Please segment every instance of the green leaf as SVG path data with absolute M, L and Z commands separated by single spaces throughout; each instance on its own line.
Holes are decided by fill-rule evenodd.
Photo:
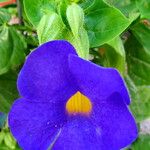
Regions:
M 134 142 L 130 149 L 133 150 L 149 150 L 150 148 L 150 135 L 140 135 L 138 139 Z
M 1 131 L 0 134 L 0 146 L 2 143 L 5 135 L 4 131 Z
M 120 37 L 117 37 L 107 43 L 109 45 L 113 48 L 113 52 L 114 51 L 117 53 L 113 56 L 115 57 L 112 57 L 110 56 L 111 61 L 110 64 L 114 64 L 112 63 L 116 62 L 113 67 L 114 67 L 120 71 L 120 73 L 121 73 L 123 74 L 125 70 L 125 52 L 123 43 Z
M 131 28 L 133 35 L 131 35 L 125 44 L 125 45 L 127 56 L 128 71 L 129 75 L 135 83 L 137 85 L 150 85 L 150 50 L 149 52 L 150 44 L 149 40 L 150 38 L 150 28 L 146 26 L 142 23 L 139 23 L 137 24 Z
M 4 142 L 5 144 L 8 148 L 13 149 L 15 150 L 16 146 L 16 142 L 11 134 L 12 133 L 7 132 L 5 133 Z
M 36 27 L 38 26 L 36 25 L 38 25 L 40 21 L 43 16 L 43 15 L 51 13 L 56 11 L 55 0 L 31 0 L 33 1 L 29 0 L 24 0 L 23 3 L 24 1 L 24 6 L 25 12 L 28 18 L 32 24 Z
M 0 110 L 1 112 L 5 112 L 5 113 L 9 112 L 9 110 L 14 100 L 19 97 L 18 94 L 16 85 L 17 73 L 11 72 L 9 72 L 9 73 L 1 75 L 0 78 Z
M 66 35 L 66 39 L 71 43 L 72 43 L 76 50 L 79 56 L 85 59 L 88 59 L 89 53 L 89 41 L 88 37 L 87 32 L 84 28 L 80 28 L 79 31 L 78 35 L 76 38 L 70 31 L 70 35 L 68 32 L 69 36 L 67 37 Z
M 59 2 L 59 3 L 57 7 L 57 11 L 59 15 L 59 17 L 60 15 L 63 21 L 65 25 L 66 24 L 67 27 L 68 25 L 66 14 L 67 6 L 69 5 L 69 1 L 67 0 L 62 0 L 60 1 Z
M 0 135 L 0 150 L 21 150 L 16 142 L 14 138 L 10 132 L 10 131 L 7 126 L 7 125 L 1 130 Z
M 86 10 L 87 9 L 92 5 L 94 0 L 87 0 L 83 1 L 79 4 L 84 10 L 85 12 Z
M 149 49 L 150 45 L 149 41 L 150 37 L 150 27 L 146 25 L 142 22 L 140 22 L 131 27 L 131 34 L 127 41 L 126 40 L 125 46 L 127 57 L 127 64 L 128 68 L 127 70 L 130 77 L 129 83 L 128 81 L 129 89 L 130 89 L 132 82 L 134 85 L 134 90 L 130 90 L 131 92 L 132 99 L 131 108 L 135 116 L 137 121 L 140 121 L 150 117 L 150 58 L 150 53 Z
M 1 25 L 9 21 L 11 17 L 7 10 L 8 9 L 0 8 L 0 25 Z
M 90 41 L 90 47 L 97 47 L 103 44 L 108 42 L 119 35 L 130 25 L 130 21 L 117 9 L 113 7 L 108 5 L 101 0 L 94 0 L 93 5 L 92 5 L 85 10 L 85 17 L 86 29 L 87 29 Z
M 138 11 L 136 4 L 136 1 L 134 0 L 123 0 L 125 1 L 117 0 L 105 0 L 106 2 L 114 6 L 120 10 L 123 14 L 130 18 L 131 17 L 137 13 Z
M 82 10 L 78 5 L 74 4 L 73 3 L 73 8 L 72 5 L 67 8 L 67 17 L 70 27 L 72 31 L 69 30 L 63 22 L 61 16 L 55 13 L 48 14 L 43 16 L 37 28 L 37 31 L 40 44 L 51 40 L 60 39 L 65 39 L 71 42 L 75 47 L 77 51 L 80 56 L 86 58 L 88 57 L 89 43 L 88 36 L 86 31 L 83 26 L 84 20 L 84 15 Z
M 124 46 L 122 41 L 120 37 L 119 36 L 117 37 L 112 40 L 108 42 L 109 45 L 113 47 L 116 52 L 123 57 L 125 57 L 125 55 Z
M 74 36 L 78 36 L 79 31 L 80 27 L 83 27 L 84 21 L 84 13 L 81 7 L 74 3 L 73 4 L 68 6 L 67 10 L 66 14 L 67 12 L 67 18 L 71 29 Z
M 136 86 L 135 84 L 129 76 L 127 76 L 126 75 L 125 80 L 128 86 L 131 96 L 131 103 L 130 107 L 135 117 L 137 122 L 139 122 L 150 117 L 150 86 Z
M 24 51 L 26 48 L 26 44 L 22 35 L 17 32 L 14 28 L 5 26 L 2 26 L 1 30 L 0 31 L 0 74 L 2 74 L 6 72 L 10 69 L 14 69 L 24 62 L 25 56 Z
M 141 18 L 146 18 L 150 19 L 150 1 L 148 0 L 136 0 L 137 2 L 137 6 L 140 11 L 141 15 Z
M 131 30 L 132 32 L 135 36 L 141 45 L 146 49 L 148 50 L 146 51 L 150 54 L 149 48 L 150 46 L 149 37 L 150 39 L 150 23 L 147 19 L 147 22 L 142 21 L 138 23 L 131 27 Z
M 116 38 L 106 44 L 102 45 L 98 50 L 94 57 L 94 62 L 96 62 L 96 58 L 98 58 L 99 62 L 97 63 L 99 64 L 106 67 L 112 67 L 118 69 L 121 74 L 124 75 L 125 69 L 125 53 L 123 44 L 121 39 L 119 38 L 121 37 L 116 37 Z
M 135 84 L 130 77 L 131 76 L 126 75 L 125 78 L 126 83 L 128 87 L 131 98 L 131 102 L 130 107 L 135 118 L 137 122 L 140 122 L 143 116 L 143 109 L 140 108 L 144 108 L 143 107 L 144 102 L 143 104 L 141 100 L 140 101 L 138 90 Z
M 68 41 L 71 41 L 75 47 L 79 56 L 83 58 L 88 59 L 89 49 L 89 41 L 88 37 L 87 32 L 84 28 L 84 13 L 82 8 L 78 5 L 74 3 L 70 5 L 69 5 L 67 9 L 67 19 L 71 29 L 73 35 L 71 39 Z
M 61 39 L 63 38 L 62 35 L 66 27 L 65 26 L 61 19 L 61 18 L 58 14 L 54 13 L 50 14 L 48 14 L 43 16 L 37 28 L 38 37 L 40 44 L 43 43 L 44 43 L 51 40 L 57 39 Z
M 131 79 L 129 75 L 127 75 L 124 77 L 127 85 L 130 92 L 131 100 L 131 109 L 133 105 L 133 107 L 135 106 L 136 108 L 139 104 L 140 107 L 139 103 L 142 101 L 138 101 L 141 99 L 139 99 L 139 95 L 138 90 L 135 84 L 132 79 Z M 134 112 L 134 108 L 133 109 L 133 114 Z M 136 102 L 135 103 L 135 104 L 132 103 Z M 136 109 L 135 112 L 136 114 Z
M 139 103 L 139 107 L 138 105 L 140 112 L 138 118 L 142 118 L 139 120 L 143 120 L 146 119 L 150 117 L 150 86 L 139 86 L 137 87 L 139 95 L 139 96 L 141 103 Z

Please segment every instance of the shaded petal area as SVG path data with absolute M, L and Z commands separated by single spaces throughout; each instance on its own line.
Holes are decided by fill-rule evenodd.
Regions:
M 17 140 L 22 149 L 29 150 L 47 150 L 47 149 L 51 144 L 57 135 L 60 131 L 61 126 L 66 122 L 66 117 L 64 107 L 64 105 L 59 103 L 37 103 L 29 101 L 26 99 L 21 98 L 14 103 L 11 110 L 9 114 L 9 126 L 11 131 L 13 135 Z
M 90 118 L 82 116 L 75 116 L 71 118 L 67 122 L 62 129 L 60 134 L 54 145 L 52 149 L 55 150 L 108 150 L 108 148 L 103 145 L 102 140 L 102 136 L 101 129 L 90 120 Z M 109 146 L 109 143 L 108 144 Z
M 126 147 L 126 146 L 131 144 L 137 137 L 138 134 L 136 125 L 135 121 L 133 117 L 129 111 L 121 96 L 117 93 L 113 93 L 108 99 L 102 99 L 96 98 L 98 99 L 93 99 L 93 111 L 91 115 L 91 117 L 100 127 L 101 125 L 101 129 L 103 132 L 103 138 L 105 146 L 109 140 L 110 141 L 109 143 L 112 149 L 120 149 Z
M 70 92 L 67 90 L 74 90 L 75 86 L 72 77 L 68 68 L 68 55 L 71 54 L 76 54 L 75 50 L 71 44 L 66 41 L 61 40 L 53 41 L 44 44 L 39 47 L 30 54 L 27 59 L 19 75 L 18 80 L 18 89 L 20 93 L 21 96 L 26 98 L 30 100 L 40 101 L 51 101 L 52 98 L 53 100 L 53 95 L 56 95 L 62 91 Z M 73 84 L 74 86 L 71 85 Z M 67 88 L 70 87 L 69 89 Z
M 126 103 L 129 104 L 130 102 L 130 100 L 128 92 L 125 84 L 123 80 L 117 70 L 112 68 L 107 68 L 101 67 L 92 63 L 92 62 L 84 60 L 74 55 L 70 55 L 69 58 L 69 63 L 70 69 L 72 73 L 76 79 L 76 81 L 78 84 L 82 93 L 90 98 L 91 95 L 93 99 L 94 95 L 96 98 L 99 97 L 99 99 L 104 99 L 106 98 L 113 93 L 116 92 L 120 93 Z

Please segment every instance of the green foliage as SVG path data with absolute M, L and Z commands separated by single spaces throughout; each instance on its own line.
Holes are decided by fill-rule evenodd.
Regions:
M 63 38 L 62 35 L 64 31 L 66 28 L 62 20 L 61 21 L 61 17 L 58 14 L 54 13 L 50 14 L 48 14 L 43 16 L 38 26 L 37 31 L 39 42 L 42 43 L 52 40 L 57 39 L 61 39 Z
M 36 26 L 38 26 L 37 29 L 40 43 L 47 42 L 45 41 L 56 39 L 66 39 L 70 41 L 76 48 L 80 56 L 86 58 L 88 57 L 89 41 L 90 39 L 90 47 L 94 47 L 99 46 L 109 41 L 120 34 L 122 32 L 129 26 L 131 22 L 118 10 L 115 8 L 108 5 L 102 1 L 96 0 L 91 3 L 86 2 L 86 6 L 88 3 L 88 8 L 87 8 L 83 11 L 81 7 L 85 7 L 85 4 L 80 7 L 76 4 L 65 3 L 58 2 L 58 9 L 54 9 L 54 7 L 55 5 L 56 7 L 56 2 L 54 3 L 53 8 L 53 9 L 48 9 L 49 11 L 44 12 L 46 13 L 41 13 L 43 8 L 46 8 L 45 10 L 47 10 L 46 6 L 50 6 L 46 0 L 44 1 L 44 5 L 40 6 L 41 3 L 42 5 L 42 1 L 41 1 L 33 6 L 27 1 L 29 0 L 25 0 L 24 3 L 26 13 L 32 24 Z M 65 27 L 68 28 L 68 23 L 70 27 L 70 29 L 65 29 L 65 32 L 63 32 Z M 66 11 L 66 15 L 64 14 L 65 10 Z M 63 19 L 66 16 L 67 19 Z M 59 10 L 57 15 L 57 10 Z M 85 11 L 85 16 L 84 18 L 84 13 Z M 64 25 L 63 22 L 65 22 L 66 23 Z M 90 36 L 87 36 L 87 32 L 88 34 Z M 34 7 L 34 10 L 33 8 L 29 7 Z M 36 12 L 38 9 L 38 13 Z M 71 33 L 69 30 L 71 29 Z
M 110 64 L 109 66 L 116 68 L 120 71 L 121 74 L 122 72 L 122 76 L 124 74 L 125 70 L 125 52 L 122 40 L 121 41 L 120 37 L 116 37 L 116 38 L 108 42 L 108 45 L 111 46 L 111 49 L 108 48 L 107 56 L 109 57 Z M 114 53 L 113 54 L 113 55 L 110 54 Z
M 73 5 L 69 5 L 66 12 L 67 16 L 67 19 L 72 32 L 73 37 L 72 38 L 71 40 L 69 38 L 69 41 L 73 41 L 71 42 L 76 47 L 78 55 L 84 58 L 88 59 L 89 49 L 89 41 L 88 37 L 87 32 L 84 28 L 84 13 L 82 8 L 76 4 L 71 4 Z
M 6 9 L 0 9 L 0 34 L 0 112 L 3 112 L 8 113 L 13 102 L 18 96 L 18 94 L 16 86 L 16 82 L 18 71 L 17 72 L 18 69 L 23 63 L 25 59 L 25 52 L 26 46 L 27 46 L 23 36 L 22 37 L 21 33 L 16 30 L 16 28 L 8 25 L 8 21 L 10 20 L 10 15 Z
M 3 25 L 0 29 L 0 74 L 2 74 L 6 72 L 10 69 L 14 69 L 18 66 L 24 62 L 25 56 L 24 51 L 26 47 L 26 44 L 22 36 L 18 33 L 17 32 L 14 28 Z
M 0 8 L 0 25 L 1 25 L 9 21 L 11 17 L 7 10 L 3 8 Z
M 150 148 L 150 136 L 148 135 L 140 135 L 137 141 L 132 145 L 131 150 L 149 150 Z
M 0 76 L 0 105 L 1 103 L 0 108 L 0 112 L 7 112 L 5 113 L 9 112 L 9 110 L 14 100 L 14 99 L 18 98 L 18 94 L 16 86 L 17 73 L 11 72 L 9 72 Z
M 128 82 L 129 86 L 127 86 L 131 89 L 131 85 L 130 87 L 131 81 L 134 85 L 134 90 L 131 90 L 132 98 L 133 101 L 131 107 L 132 111 L 133 111 L 137 121 L 141 121 L 142 120 L 150 117 L 150 48 L 149 50 L 150 45 L 149 41 L 150 35 L 150 27 L 148 23 L 147 25 L 148 22 L 141 21 L 139 22 L 138 22 L 130 28 L 131 35 L 130 36 L 126 42 L 125 45 L 127 56 L 128 73 L 130 77 L 130 82 Z
M 15 149 L 16 145 L 16 143 L 12 136 L 8 131 L 7 133 L 5 133 L 4 139 L 5 145 L 11 149 Z
M 17 144 L 15 140 L 9 130 L 7 126 L 6 128 L 6 124 L 5 127 L 1 130 L 0 135 L 0 149 L 3 150 L 20 150 L 20 149 Z
M 136 121 L 140 123 L 143 120 L 147 118 L 149 118 L 150 114 L 150 86 L 136 86 L 132 79 L 128 76 L 125 77 L 125 78 L 127 85 L 128 85 L 132 100 L 131 102 L 131 106 L 130 106 L 133 113 L 136 119 Z
M 37 27 L 37 31 L 39 42 L 42 43 L 52 40 L 57 39 L 65 39 L 71 42 L 75 47 L 79 55 L 80 56 L 85 58 L 88 59 L 89 47 L 89 42 L 87 32 L 84 28 L 84 13 L 81 7 L 80 7 L 76 4 L 71 4 L 73 5 L 68 5 L 68 7 L 66 9 L 66 21 L 68 21 L 65 25 L 60 15 L 54 12 L 52 12 L 48 14 L 43 16 L 39 23 Z M 67 28 L 67 24 L 69 27 L 71 28 Z
M 109 41 L 120 34 L 130 25 L 130 21 L 117 9 L 106 4 L 102 1 L 98 0 L 95 0 L 92 5 L 85 10 L 85 20 L 86 28 L 88 32 L 90 43 L 90 47 L 97 47 Z
M 150 85 L 150 50 L 149 52 L 150 44 L 149 40 L 150 38 L 150 27 L 147 26 L 142 23 L 137 23 L 131 28 L 131 32 L 133 33 L 127 41 L 125 45 L 127 53 L 128 70 L 129 74 L 134 81 L 137 85 Z
M 95 57 L 99 56 L 98 57 L 98 61 L 99 61 L 98 63 L 96 58 L 94 58 L 94 62 L 106 67 L 110 67 L 117 68 L 120 72 L 123 75 L 125 72 L 125 52 L 123 44 L 121 39 L 119 38 L 121 37 L 117 37 L 107 43 L 101 46 L 99 46 L 101 47 L 94 52 L 96 52 Z
M 141 14 L 141 17 L 144 18 L 150 18 L 150 1 L 148 0 L 137 0 L 137 6 Z
M 69 5 L 66 12 L 68 21 L 71 29 L 74 36 L 78 36 L 79 35 L 79 31 L 80 27 L 83 27 L 84 21 L 84 13 L 81 7 L 74 3 L 71 5 Z
M 43 15 L 49 14 L 50 13 L 54 11 L 55 11 L 55 5 L 54 0 L 31 0 L 33 1 L 29 0 L 25 0 L 23 1 L 24 3 L 24 7 L 26 14 L 28 18 L 35 27 L 38 25 Z
M 134 14 L 137 13 L 138 10 L 136 6 L 136 0 L 122 0 L 124 1 L 118 0 L 105 0 L 106 2 L 116 7 L 124 14 L 128 17 L 130 17 Z

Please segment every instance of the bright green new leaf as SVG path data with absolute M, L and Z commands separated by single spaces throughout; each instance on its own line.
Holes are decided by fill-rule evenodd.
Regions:
M 24 1 L 24 6 L 25 12 L 30 22 L 36 27 L 38 26 L 36 25 L 38 25 L 40 21 L 43 16 L 43 15 L 51 13 L 56 11 L 55 4 L 55 0 L 24 0 L 23 3 Z
M 54 13 L 50 14 L 48 14 L 43 16 L 37 28 L 37 30 L 39 42 L 41 44 L 51 40 L 60 39 L 64 38 L 62 36 L 62 35 L 66 27 L 65 27 L 64 23 L 63 23 L 61 18 L 58 14 Z
M 0 133 L 0 147 L 2 143 L 4 138 L 5 134 L 2 130 Z
M 68 6 L 66 14 L 67 14 L 67 18 L 71 29 L 73 34 L 75 35 L 73 36 L 78 36 L 79 31 L 80 27 L 83 27 L 84 21 L 84 13 L 81 7 L 78 5 L 74 3 L 73 4 Z
M 93 5 L 92 5 L 85 10 L 85 19 L 86 29 L 87 29 L 90 41 L 90 47 L 96 47 L 108 42 L 119 35 L 120 34 L 129 26 L 131 22 L 117 9 L 113 7 L 108 5 L 101 0 L 94 0 Z
M 14 138 L 11 134 L 8 128 L 5 127 L 1 130 L 0 135 L 0 150 L 21 150 L 18 146 Z
M 0 32 L 0 74 L 2 74 L 6 72 L 10 69 L 14 69 L 24 62 L 25 56 L 24 51 L 26 47 L 26 44 L 23 38 L 14 28 L 5 26 L 2 26 Z
M 84 28 L 80 28 L 79 30 L 79 34 L 76 38 L 71 32 L 70 35 L 67 37 L 66 35 L 66 39 L 73 44 L 76 49 L 77 52 L 79 56 L 85 59 L 88 59 L 89 55 L 89 41 L 88 37 L 87 32 Z
M 4 142 L 6 146 L 10 149 L 15 149 L 16 147 L 16 142 L 14 138 L 13 137 L 10 132 L 6 132 L 4 138 Z
M 89 49 L 89 41 L 88 37 L 87 32 L 84 28 L 84 13 L 82 8 L 78 5 L 74 3 L 70 5 L 69 5 L 67 9 L 67 19 L 71 29 L 72 33 L 73 36 L 69 40 L 75 47 L 79 56 L 83 58 L 88 59 Z
M 11 72 L 9 72 L 9 73 L 1 75 L 0 78 L 0 112 L 3 112 L 8 113 L 11 106 L 13 102 L 17 97 L 18 99 L 18 94 L 16 85 L 17 73 Z

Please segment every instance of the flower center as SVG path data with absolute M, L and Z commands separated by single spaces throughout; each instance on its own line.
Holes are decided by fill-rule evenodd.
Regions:
M 79 113 L 82 114 L 89 115 L 90 111 L 91 113 L 92 108 L 92 104 L 90 100 L 86 96 L 82 94 L 78 91 L 78 92 L 73 95 L 67 102 L 66 105 L 66 109 L 69 114 L 75 114 Z

